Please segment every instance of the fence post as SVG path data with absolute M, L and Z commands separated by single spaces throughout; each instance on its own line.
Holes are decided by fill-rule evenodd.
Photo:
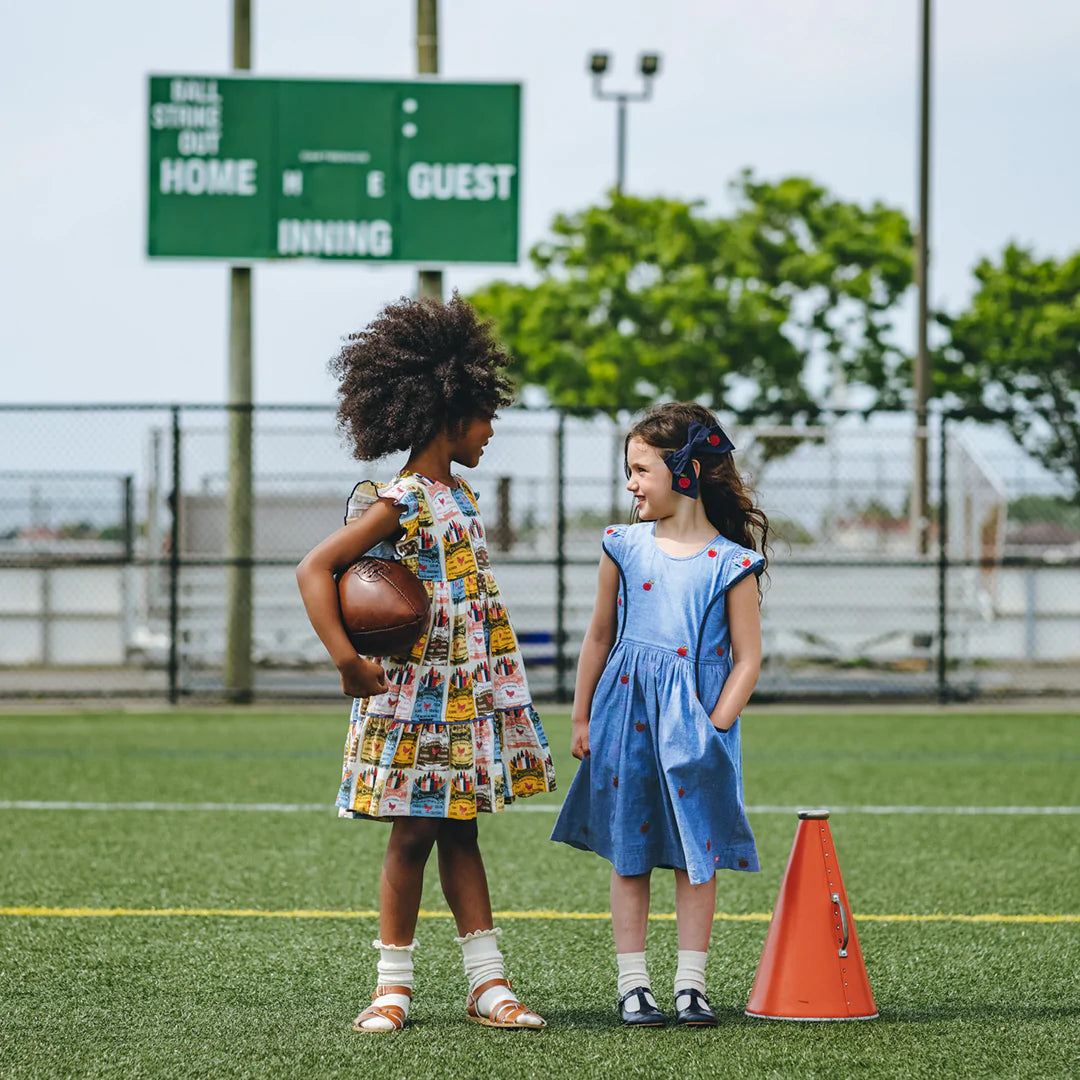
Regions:
M 624 486 L 625 479 L 623 475 L 624 449 L 624 442 L 622 433 L 617 423 L 613 419 L 612 424 L 612 486 L 610 494 L 610 504 L 609 521 L 614 522 L 622 521 L 624 514 L 621 500 L 626 496 L 626 490 Z
M 50 667 L 53 662 L 53 639 L 52 624 L 53 620 L 52 601 L 52 570 L 46 558 L 41 567 L 40 588 L 39 598 L 41 615 L 41 662 L 43 667 Z
M 172 431 L 171 493 L 169 499 L 171 513 L 169 565 L 169 647 L 168 670 L 168 699 L 171 704 L 176 704 L 179 696 L 178 676 L 179 588 L 180 549 L 181 478 L 180 413 L 179 406 L 173 405 L 171 409 Z
M 938 519 L 938 634 L 937 680 L 938 700 L 942 705 L 949 701 L 949 691 L 947 669 L 947 592 L 948 546 L 947 430 L 948 414 L 944 409 L 940 412 L 939 434 L 939 496 Z
M 128 474 L 121 478 L 121 486 L 123 509 L 122 515 L 123 565 L 117 568 L 120 597 L 120 629 L 124 659 L 127 660 L 132 639 L 135 616 L 132 603 L 133 585 L 135 570 L 133 566 L 135 550 L 134 475 Z
M 512 478 L 508 476 L 499 476 L 497 480 L 496 515 L 494 526 L 494 539 L 496 548 L 503 552 L 509 551 L 513 545 L 511 489 Z
M 1037 577 L 1034 567 L 1029 564 L 1025 570 L 1025 613 L 1024 617 L 1025 639 L 1025 659 L 1031 661 L 1035 660 L 1037 648 L 1037 628 L 1036 617 L 1038 597 L 1037 592 Z
M 134 477 L 129 473 L 122 478 L 123 504 L 123 530 L 124 556 L 125 562 L 130 564 L 134 557 L 134 539 L 135 533 L 134 510 Z
M 565 470 L 565 413 L 559 410 L 556 434 L 556 468 L 555 472 L 556 494 L 556 549 L 555 554 L 556 576 L 556 618 L 555 641 L 556 676 L 556 695 L 559 702 L 567 698 L 565 677 L 566 671 L 565 639 L 566 541 Z
M 253 696 L 253 677 L 252 664 L 254 551 L 253 534 L 254 501 L 252 470 L 253 412 L 250 400 L 229 402 L 229 457 L 226 505 L 226 639 L 224 663 L 224 691 L 227 698 L 236 703 L 249 703 Z

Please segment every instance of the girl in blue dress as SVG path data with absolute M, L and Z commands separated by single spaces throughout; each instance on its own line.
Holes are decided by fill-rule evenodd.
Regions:
M 610 899 L 618 966 L 619 1011 L 624 1024 L 658 1027 L 667 1021 L 652 995 L 645 959 L 651 871 L 658 866 L 675 870 L 679 954 L 674 987 L 677 1023 L 712 1027 L 717 1021 L 705 993 L 705 963 L 715 905 L 717 869 L 758 871 L 757 852 L 743 802 L 739 714 L 755 687 L 761 660 L 758 578 L 766 566 L 767 518 L 752 502 L 732 462 L 732 445 L 710 410 L 696 404 L 670 403 L 655 407 L 629 431 L 624 448 L 628 487 L 635 499 L 635 523 L 605 528 L 595 608 L 581 651 L 572 717 L 572 754 L 581 761 L 551 838 L 601 855 L 613 864 Z

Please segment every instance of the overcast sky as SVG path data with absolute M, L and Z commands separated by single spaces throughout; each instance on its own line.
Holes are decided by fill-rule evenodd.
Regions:
M 766 178 L 808 174 L 845 199 L 894 203 L 913 214 L 916 200 L 919 0 L 544 0 L 440 0 L 440 72 L 449 79 L 519 79 L 524 85 L 522 254 L 543 235 L 554 213 L 600 200 L 614 178 L 614 106 L 592 100 L 584 57 L 597 48 L 615 54 L 610 88 L 636 88 L 635 56 L 645 50 L 663 54 L 653 101 L 630 109 L 627 189 L 636 194 L 702 199 L 715 211 L 726 208 L 726 182 L 745 165 Z M 0 191 L 3 237 L 2 399 L 15 402 L 223 400 L 226 384 L 228 272 L 222 264 L 146 259 L 146 76 L 150 73 L 227 73 L 231 55 L 231 0 L 97 0 L 15 5 L 5 16 L 3 162 Z M 1080 97 L 1080 5 L 1074 0 L 937 0 L 935 22 L 932 301 L 955 309 L 969 295 L 971 266 L 1012 238 L 1057 256 L 1080 248 L 1079 151 L 1076 115 Z M 323 402 L 333 395 L 325 364 L 343 335 L 367 322 L 384 302 L 415 289 L 411 267 L 305 263 L 255 268 L 255 396 L 261 402 Z M 415 72 L 414 0 L 254 0 L 253 71 L 268 76 L 408 78 Z M 525 275 L 524 265 L 448 270 L 446 284 L 467 290 L 492 277 Z

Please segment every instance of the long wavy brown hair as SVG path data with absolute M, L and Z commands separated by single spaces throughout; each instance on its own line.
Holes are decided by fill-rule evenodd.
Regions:
M 746 548 L 760 551 L 768 563 L 769 521 L 764 512 L 755 504 L 752 493 L 735 468 L 733 453 L 703 454 L 694 458 L 700 464 L 699 491 L 706 517 L 722 536 Z M 628 479 L 630 475 L 627 456 L 630 439 L 637 439 L 652 447 L 664 456 L 686 445 L 690 426 L 695 422 L 710 427 L 719 423 L 716 417 L 709 409 L 696 403 L 671 402 L 652 407 L 627 433 L 624 443 L 624 468 Z M 631 520 L 638 520 L 636 507 Z

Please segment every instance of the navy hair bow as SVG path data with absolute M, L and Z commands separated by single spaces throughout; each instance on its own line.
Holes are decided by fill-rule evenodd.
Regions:
M 734 446 L 726 434 L 718 424 L 709 427 L 693 421 L 688 428 L 688 441 L 684 447 L 667 455 L 664 460 L 673 475 L 672 490 L 692 498 L 697 498 L 699 492 L 697 474 L 693 467 L 692 460 L 695 456 L 702 454 L 723 454 L 734 450 Z

